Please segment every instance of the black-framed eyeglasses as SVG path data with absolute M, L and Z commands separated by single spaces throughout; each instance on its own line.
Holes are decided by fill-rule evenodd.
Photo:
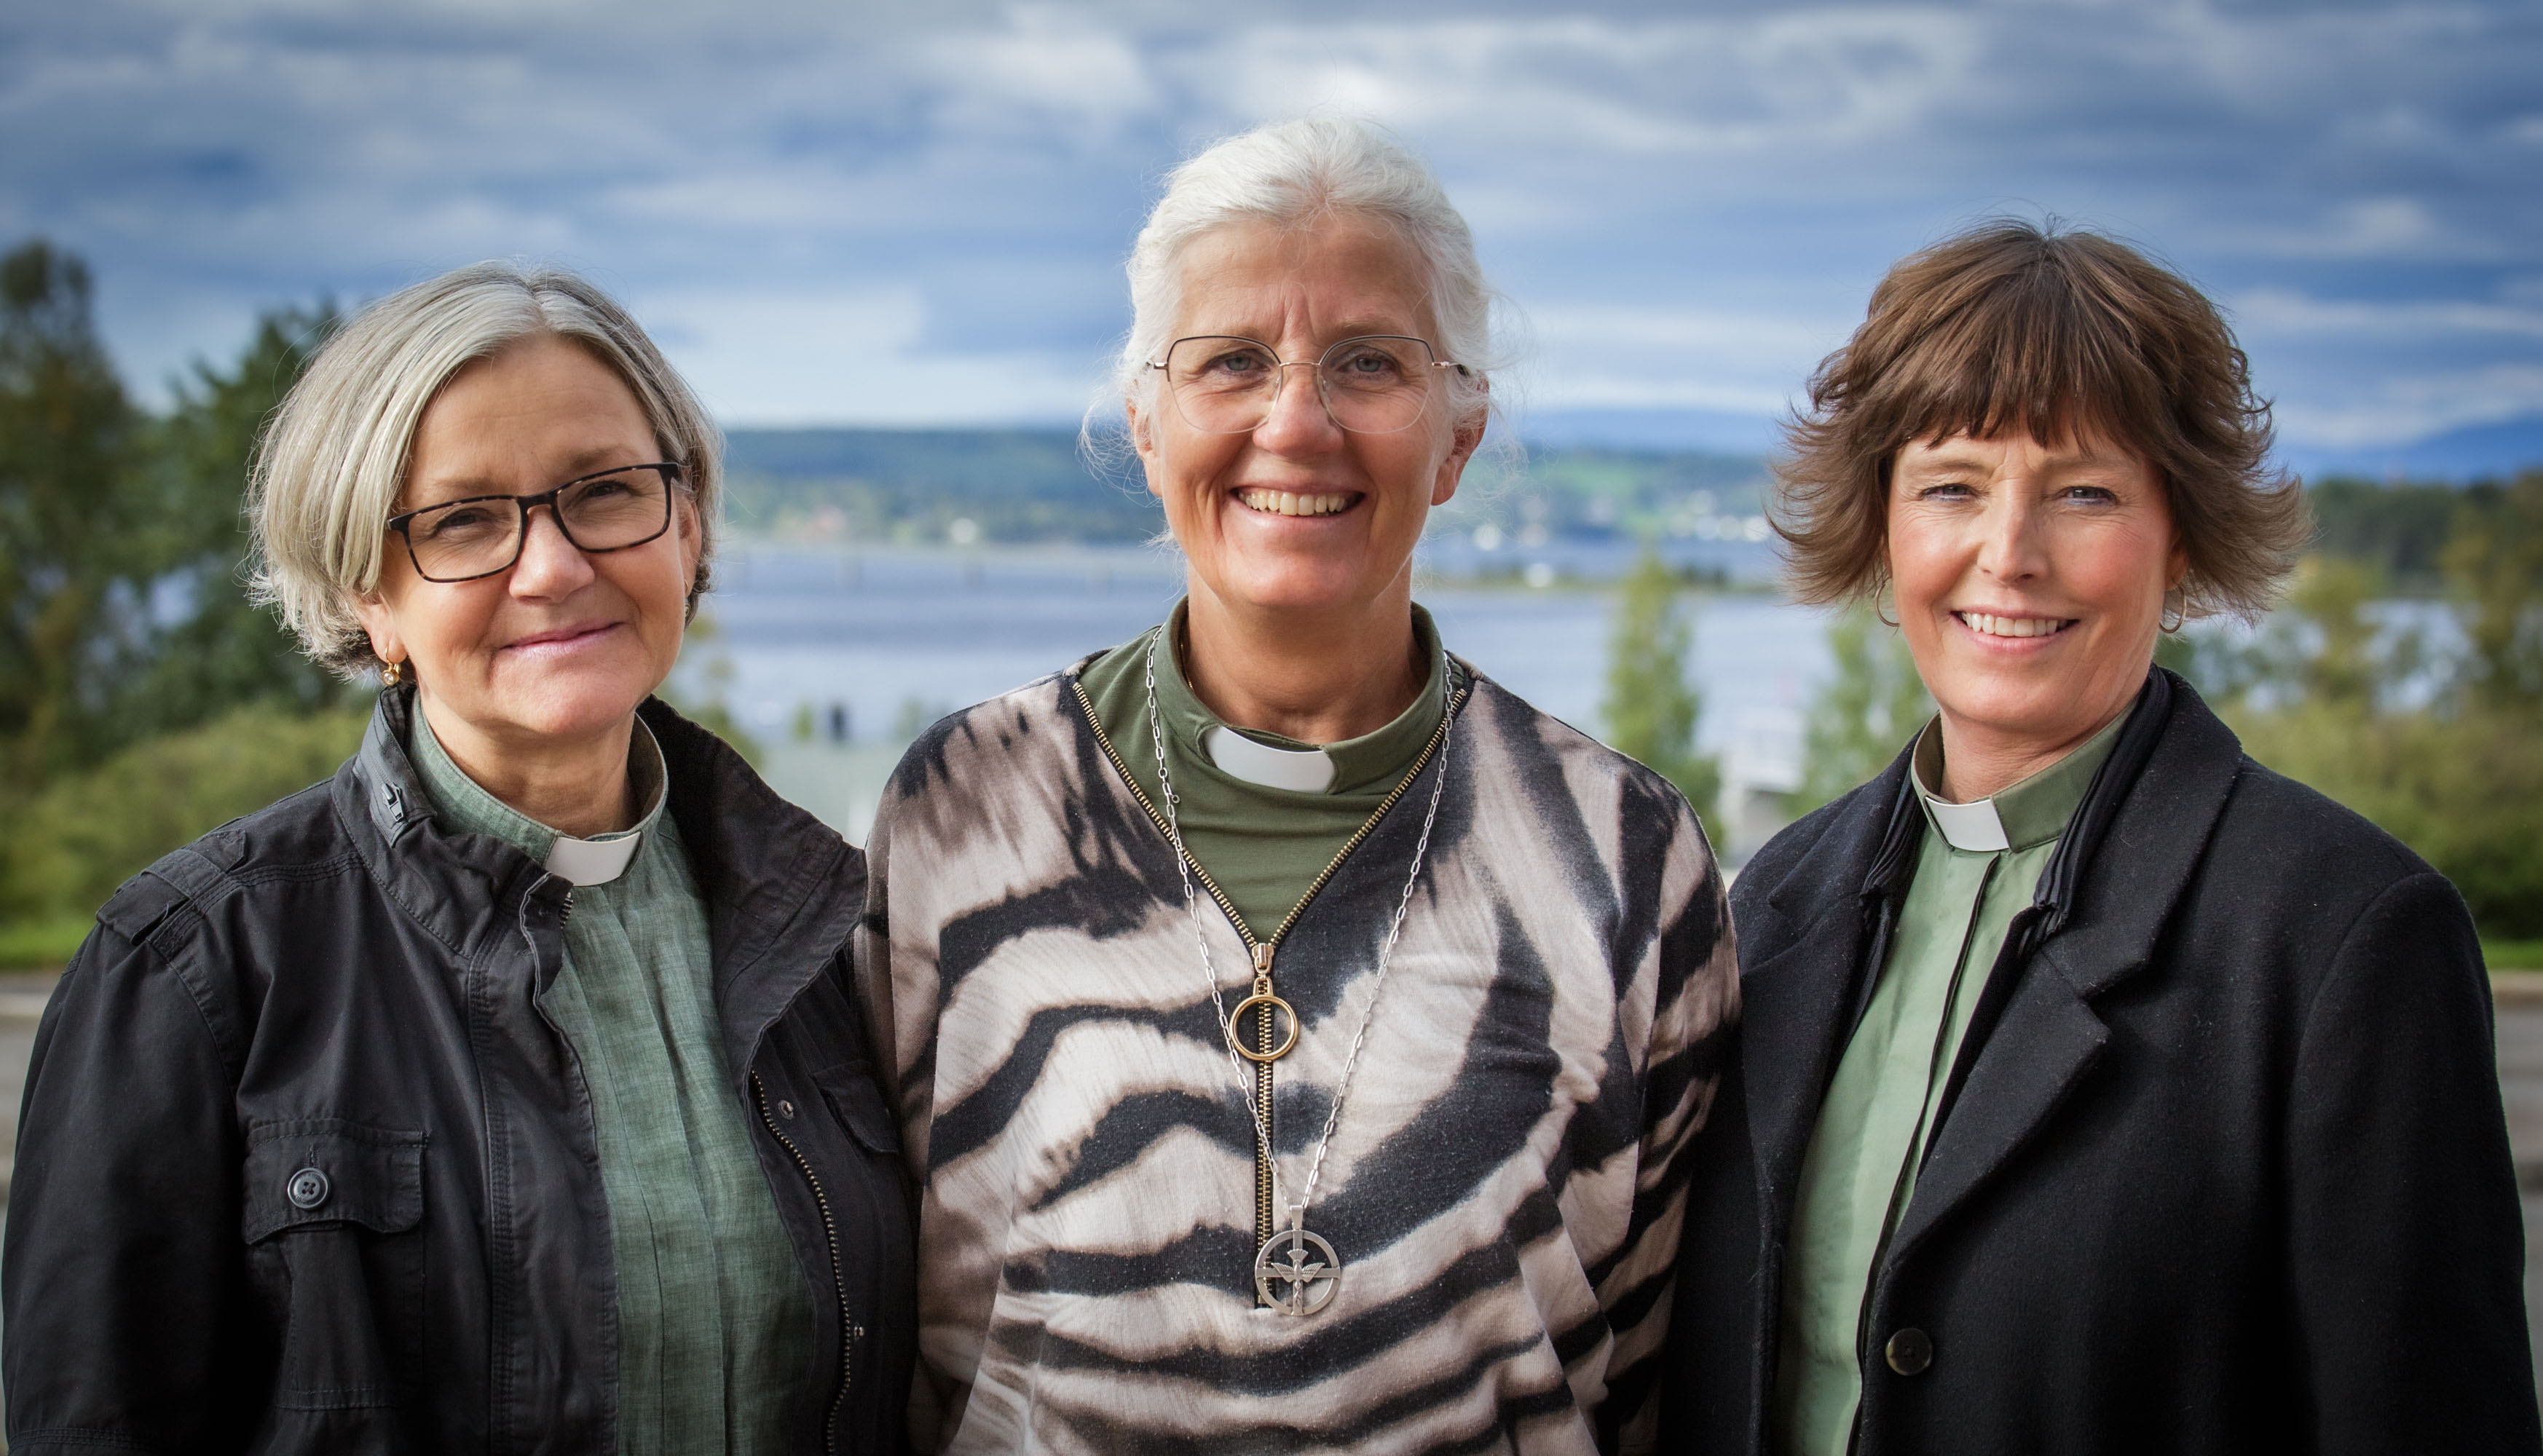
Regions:
M 1408 336 L 1361 336 L 1338 342 L 1312 362 L 1322 403 L 1336 425 L 1355 433 L 1393 433 L 1409 427 L 1424 414 L 1439 369 L 1465 370 L 1463 365 L 1435 358 L 1427 341 Z M 1242 337 L 1200 336 L 1176 340 L 1162 360 L 1147 361 L 1146 367 L 1162 371 L 1182 418 L 1194 428 L 1207 433 L 1243 434 L 1261 426 L 1272 415 L 1289 368 L 1310 366 L 1311 361 L 1282 361 L 1269 345 Z
M 617 467 L 571 480 L 549 491 L 530 495 L 489 495 L 436 503 L 389 516 L 386 526 L 402 536 L 417 572 L 426 580 L 445 583 L 475 579 L 507 571 L 519 558 L 531 509 L 548 506 L 567 541 L 585 554 L 602 554 L 642 545 L 660 537 L 669 527 L 672 495 L 684 472 L 677 462 L 657 462 Z

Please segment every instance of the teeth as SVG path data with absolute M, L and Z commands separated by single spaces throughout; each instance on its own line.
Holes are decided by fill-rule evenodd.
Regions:
M 1959 615 L 1971 629 L 1981 634 L 2009 638 L 2027 638 L 2050 635 L 2067 624 L 2064 619 L 2002 616 L 1975 612 L 1964 612 Z
M 1339 494 L 1310 494 L 1255 489 L 1241 492 L 1239 498 L 1251 508 L 1269 513 L 1295 516 L 1317 516 L 1341 512 L 1349 504 L 1350 496 Z

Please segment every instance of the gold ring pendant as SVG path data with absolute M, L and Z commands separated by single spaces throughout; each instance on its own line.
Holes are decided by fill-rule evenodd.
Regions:
M 1239 1054 L 1257 1063 L 1275 1061 L 1293 1048 L 1299 1038 L 1299 1020 L 1287 1002 L 1270 993 L 1257 993 L 1242 1000 L 1230 1015 L 1227 1026 L 1231 1040 Z M 1287 1036 L 1277 1047 L 1269 1051 L 1258 1051 L 1249 1047 L 1240 1027 L 1247 1014 L 1258 1006 L 1270 1008 L 1287 1019 Z

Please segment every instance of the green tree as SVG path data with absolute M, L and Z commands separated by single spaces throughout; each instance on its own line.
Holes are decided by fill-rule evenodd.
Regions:
M 37 240 L 0 258 L 0 772 L 20 787 L 95 757 L 123 735 L 113 712 L 113 687 L 128 669 L 147 587 L 129 569 L 129 545 L 137 517 L 128 488 L 137 418 L 94 332 L 89 272 L 78 260 Z
M 2543 470 L 2527 470 L 2505 489 L 2477 489 L 2458 510 L 2456 530 L 2441 559 L 2470 648 L 2468 688 L 2481 703 L 2493 708 L 2543 715 Z
M 2395 628 L 2379 606 L 2389 591 L 2380 561 L 2323 556 L 2305 563 L 2285 603 L 2242 655 L 2241 692 L 2225 704 L 2226 715 L 2254 759 L 2328 794 L 2402 840 L 2457 884 L 2486 937 L 2543 937 L 2543 472 L 2528 472 L 2512 485 L 2463 492 L 2440 560 L 2463 646 L 2449 656 L 2432 653 L 2416 633 Z
M 147 492 L 151 528 L 136 545 L 147 559 L 157 598 L 183 604 L 150 634 L 148 670 L 135 678 L 127 695 L 130 723 L 156 731 L 187 728 L 248 702 L 270 702 L 305 710 L 349 702 L 344 685 L 308 661 L 271 613 L 249 604 L 243 585 L 250 545 L 243 510 L 251 462 L 265 424 L 339 320 L 331 304 L 309 309 L 266 313 L 236 364 L 225 372 L 199 359 L 176 388 L 175 408 L 147 431 Z
M 20 924 L 67 922 L 69 943 L 52 948 L 58 956 L 75 944 L 88 918 L 120 882 L 159 857 L 217 826 L 330 777 L 358 744 L 368 718 L 351 710 L 312 714 L 265 704 L 245 706 L 186 731 L 155 735 L 132 744 L 91 768 L 60 775 L 25 800 L 10 835 L 0 842 L 0 918 Z
M 1687 680 L 1686 661 L 1691 643 L 1691 624 L 1679 601 L 1681 582 L 1654 549 L 1647 548 L 1622 582 L 1616 625 L 1611 641 L 1607 693 L 1601 708 L 1608 745 L 1656 770 L 1679 788 L 1702 818 L 1713 819 L 1721 786 L 1718 760 L 1695 752 L 1695 730 L 1701 715 L 1701 693 Z
M 1884 770 L 1935 709 L 1900 634 L 1867 606 L 1857 605 L 1835 617 L 1826 632 L 1834 672 L 1814 693 L 1805 721 L 1803 782 L 1790 806 L 1797 815 L 1817 807 L 1863 784 Z

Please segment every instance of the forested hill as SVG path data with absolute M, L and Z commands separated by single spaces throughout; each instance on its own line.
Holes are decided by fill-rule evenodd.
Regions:
M 1053 428 L 915 429 L 733 429 L 729 436 L 730 519 L 740 529 L 799 538 L 916 543 L 951 539 L 1134 541 L 1152 536 L 1164 522 L 1125 447 L 1091 465 L 1072 430 Z M 1455 526 L 1498 525 L 1514 538 L 1529 531 L 1572 537 L 1643 532 L 1689 534 L 1702 517 L 1751 514 L 1766 468 L 1756 456 L 1570 448 L 1527 452 L 1523 464 L 1490 453 L 1468 471 L 1465 487 L 1443 514 Z

